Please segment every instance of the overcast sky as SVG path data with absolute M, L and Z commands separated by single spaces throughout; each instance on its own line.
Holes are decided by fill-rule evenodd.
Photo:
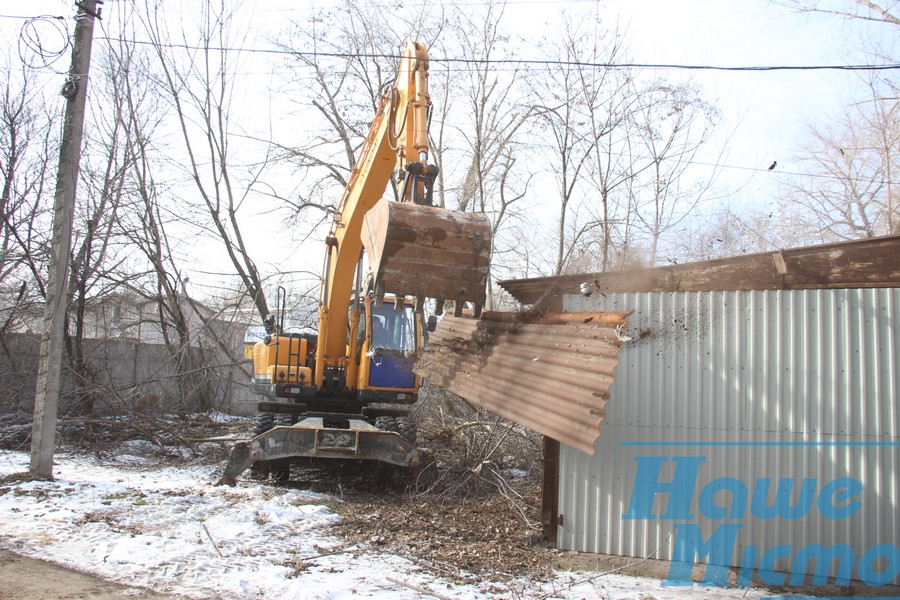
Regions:
M 798 15 L 764 0 L 736 1 L 692 0 L 684 2 L 653 0 L 630 2 L 620 0 L 607 3 L 608 10 L 627 22 L 638 62 L 728 66 L 770 66 L 841 65 L 856 61 L 857 38 L 868 33 L 887 38 L 898 29 L 884 26 L 867 26 L 860 22 L 849 23 L 830 15 Z M 850 101 L 858 84 L 858 75 L 845 71 L 692 72 L 688 75 L 704 86 L 710 99 L 717 103 L 728 122 L 737 128 L 726 164 L 733 168 L 752 168 L 766 170 L 772 160 L 777 160 L 784 170 L 790 170 L 790 159 L 803 135 L 804 123 L 825 119 Z M 765 182 L 754 181 L 752 189 L 766 189 Z M 683 74 L 667 71 L 670 77 Z
M 606 23 L 617 23 L 627 31 L 627 42 L 635 62 L 698 65 L 746 66 L 842 64 L 859 60 L 852 53 L 860 33 L 891 39 L 898 29 L 884 26 L 867 26 L 859 21 L 850 25 L 838 18 L 826 15 L 799 16 L 766 0 L 681 0 L 611 0 L 600 3 L 576 0 L 549 1 L 515 0 L 508 3 L 505 22 L 509 30 L 526 36 L 545 31 L 545 24 L 553 21 L 560 11 L 589 14 L 599 9 Z M 788 72 L 681 72 L 668 70 L 664 74 L 671 79 L 688 76 L 704 86 L 709 98 L 719 104 L 729 125 L 741 123 L 731 159 L 741 166 L 767 167 L 770 160 L 781 157 L 784 162 L 796 142 L 800 122 L 822 118 L 840 107 L 852 93 L 855 77 L 852 73 L 836 71 Z M 254 46 L 267 47 L 263 37 L 278 30 L 288 18 L 301 18 L 313 8 L 331 4 L 325 1 L 259 2 L 245 1 L 245 9 L 261 27 Z M 73 15 L 71 0 L 31 0 L 27 2 L 0 1 L 0 15 Z M 22 25 L 20 20 L 0 18 L 5 39 L 15 39 L 14 32 Z M 110 14 L 122 0 L 107 0 L 105 11 Z M 178 14 L 178 1 L 170 2 L 173 14 Z M 473 0 L 461 0 L 455 4 L 478 4 Z M 65 67 L 68 56 L 56 66 Z
M 545 2 L 514 0 L 507 4 L 504 23 L 511 34 L 532 37 L 548 31 L 546 24 L 555 21 L 561 10 L 587 15 L 599 10 L 605 22 L 625 30 L 630 56 L 636 63 L 731 66 L 834 65 L 861 62 L 858 40 L 865 36 L 894 44 L 898 28 L 845 21 L 830 15 L 798 15 L 765 0 L 612 0 L 602 3 L 568 0 Z M 724 182 L 742 190 L 731 198 L 737 202 L 764 203 L 777 196 L 779 181 L 792 171 L 791 157 L 803 139 L 804 123 L 827 119 L 852 99 L 858 78 L 848 71 L 727 72 L 666 70 L 659 72 L 670 80 L 689 78 L 703 86 L 706 98 L 719 106 L 723 116 L 722 134 L 733 132 L 723 170 Z M 288 19 L 302 19 L 312 8 L 333 4 L 322 0 L 312 2 L 271 0 L 266 2 L 247 0 L 243 12 L 256 26 L 257 39 L 248 41 L 253 47 L 268 48 L 267 38 L 280 30 Z M 73 16 L 72 0 L 30 0 L 26 2 L 0 1 L 0 33 L 14 44 L 23 20 L 6 18 L 11 15 L 35 16 L 43 14 Z M 52 46 L 55 40 L 51 25 L 45 25 L 41 41 Z M 166 12 L 178 17 L 180 0 L 168 2 Z M 123 0 L 109 0 L 103 10 L 109 16 Z M 68 53 L 53 66 L 60 71 L 68 69 Z M 53 87 L 61 84 L 62 76 L 47 77 Z M 780 167 L 772 173 L 766 168 L 776 159 Z M 477 5 L 477 0 L 460 0 L 454 4 Z M 308 267 L 318 269 L 318 259 Z

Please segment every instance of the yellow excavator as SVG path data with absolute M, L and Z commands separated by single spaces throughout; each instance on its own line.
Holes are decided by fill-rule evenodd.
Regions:
M 433 328 L 435 317 L 423 318 L 428 298 L 433 300 L 434 313 L 440 315 L 451 302 L 458 317 L 468 302 L 477 317 L 484 305 L 491 249 L 491 226 L 483 215 L 446 210 L 433 205 L 433 190 L 438 168 L 429 162 L 428 126 L 431 104 L 428 92 L 428 54 L 422 43 L 406 42 L 395 81 L 383 89 L 378 110 L 337 208 L 326 239 L 316 335 L 292 334 L 284 332 L 285 295 L 279 293 L 277 315 L 266 319 L 267 339 L 254 345 L 252 390 L 261 395 L 253 439 L 236 443 L 220 483 L 233 485 L 238 476 L 253 465 L 282 480 L 289 476 L 290 459 L 301 457 L 364 459 L 411 467 L 418 465 L 414 426 L 408 417 L 410 405 L 417 400 L 420 380 L 411 370 L 427 326 Z M 391 194 L 383 198 L 390 182 Z

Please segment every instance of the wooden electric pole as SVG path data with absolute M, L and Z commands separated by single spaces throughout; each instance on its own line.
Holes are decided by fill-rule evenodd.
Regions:
M 100 16 L 98 7 L 103 0 L 85 0 L 76 3 L 77 11 L 70 71 L 61 93 L 67 102 L 63 127 L 55 200 L 49 271 L 46 291 L 44 319 L 38 367 L 31 451 L 30 474 L 49 479 L 52 475 L 58 404 L 60 393 L 65 320 L 68 299 L 67 288 L 75 199 L 79 170 L 94 22 Z

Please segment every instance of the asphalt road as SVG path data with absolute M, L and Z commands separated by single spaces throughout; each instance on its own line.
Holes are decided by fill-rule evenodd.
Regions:
M 74 600 L 88 599 L 97 600 L 122 600 L 126 598 L 137 598 L 145 600 L 172 600 L 180 597 L 160 594 L 148 590 L 120 585 L 43 561 L 24 557 L 6 551 L 0 550 L 0 600 L 30 600 L 35 599 Z

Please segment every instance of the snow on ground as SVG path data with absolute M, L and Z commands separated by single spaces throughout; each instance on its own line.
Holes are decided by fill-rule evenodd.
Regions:
M 0 483 L 0 547 L 31 557 L 44 559 L 116 582 L 199 598 L 428 598 L 482 598 L 685 599 L 718 598 L 724 600 L 767 597 L 758 590 L 661 587 L 659 580 L 610 574 L 560 573 L 552 582 L 483 582 L 473 586 L 440 579 L 409 560 L 371 547 L 351 546 L 329 532 L 329 525 L 339 520 L 339 500 L 313 492 L 242 481 L 237 488 L 213 487 L 224 465 L 177 466 L 161 465 L 141 442 L 129 442 L 112 458 L 57 454 L 53 482 L 8 479 Z M 29 456 L 21 452 L 4 452 L 0 454 L 0 478 L 28 471 Z

